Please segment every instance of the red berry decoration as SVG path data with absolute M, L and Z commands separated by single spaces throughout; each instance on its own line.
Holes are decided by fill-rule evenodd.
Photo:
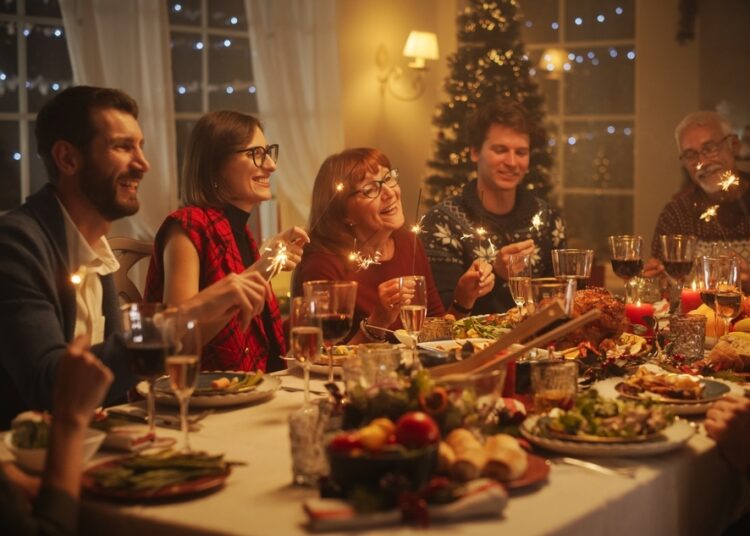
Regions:
M 423 412 L 410 412 L 405 414 L 397 421 L 395 433 L 398 443 L 409 449 L 418 449 L 436 443 L 440 440 L 440 432 L 438 426 L 430 416 Z

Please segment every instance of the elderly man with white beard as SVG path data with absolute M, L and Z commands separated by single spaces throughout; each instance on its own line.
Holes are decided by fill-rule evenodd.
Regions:
M 644 275 L 648 277 L 656 275 L 661 272 L 659 235 L 679 234 L 694 235 L 698 240 L 698 253 L 711 255 L 717 245 L 727 248 L 737 254 L 742 260 L 742 274 L 743 286 L 746 290 L 750 281 L 748 271 L 750 260 L 750 176 L 737 170 L 736 159 L 740 146 L 738 138 L 733 132 L 729 120 L 715 112 L 698 111 L 687 115 L 676 127 L 675 134 L 680 160 L 691 179 L 690 183 L 665 206 L 657 220 L 652 247 L 653 258 L 644 266 Z

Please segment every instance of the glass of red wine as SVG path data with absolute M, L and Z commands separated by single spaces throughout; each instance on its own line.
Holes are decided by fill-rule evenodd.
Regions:
M 692 270 L 696 256 L 697 242 L 697 237 L 690 235 L 660 235 L 659 239 L 661 247 L 663 265 L 667 274 L 678 282 L 681 288 L 686 277 Z
M 327 353 L 329 370 L 328 381 L 333 383 L 333 346 L 345 338 L 351 332 L 357 292 L 357 282 L 347 281 L 316 280 L 305 282 L 303 286 L 304 297 L 310 304 L 311 310 L 317 324 L 322 329 L 323 343 Z
M 633 235 L 614 235 L 608 237 L 611 262 L 613 270 L 616 275 L 624 280 L 625 303 L 630 303 L 630 291 L 629 293 L 630 280 L 641 273 L 643 267 L 642 252 L 642 244 L 643 240 L 641 236 Z
M 155 414 L 154 381 L 165 373 L 165 359 L 169 348 L 163 332 L 165 325 L 165 308 L 163 304 L 157 303 L 131 303 L 122 306 L 123 338 L 132 369 L 135 375 L 148 383 L 147 406 L 148 415 L 149 433 L 151 437 L 155 437 L 154 412 Z

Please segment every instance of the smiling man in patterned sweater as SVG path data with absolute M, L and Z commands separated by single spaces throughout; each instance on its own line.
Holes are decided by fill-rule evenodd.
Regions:
M 559 213 L 527 189 L 518 187 L 528 170 L 530 158 L 530 134 L 535 127 L 527 111 L 517 102 L 510 100 L 498 100 L 477 109 L 468 121 L 468 140 L 471 150 L 471 158 L 477 165 L 477 179 L 467 183 L 460 194 L 445 200 L 430 210 L 424 218 L 422 237 L 438 289 L 444 302 L 450 304 L 457 280 L 478 257 L 492 263 L 497 279 L 494 291 L 476 301 L 471 314 L 502 312 L 515 305 L 507 285 L 507 257 L 513 253 L 528 253 L 532 255 L 533 277 L 552 275 L 550 249 L 565 247 L 565 224 Z

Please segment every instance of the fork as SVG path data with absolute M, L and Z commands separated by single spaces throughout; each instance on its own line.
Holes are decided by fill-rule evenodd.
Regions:
M 587 469 L 591 471 L 611 476 L 620 476 L 628 478 L 635 478 L 635 468 L 631 467 L 610 467 L 592 462 L 569 457 L 561 457 L 559 458 L 552 458 L 551 462 L 555 464 L 564 464 Z

